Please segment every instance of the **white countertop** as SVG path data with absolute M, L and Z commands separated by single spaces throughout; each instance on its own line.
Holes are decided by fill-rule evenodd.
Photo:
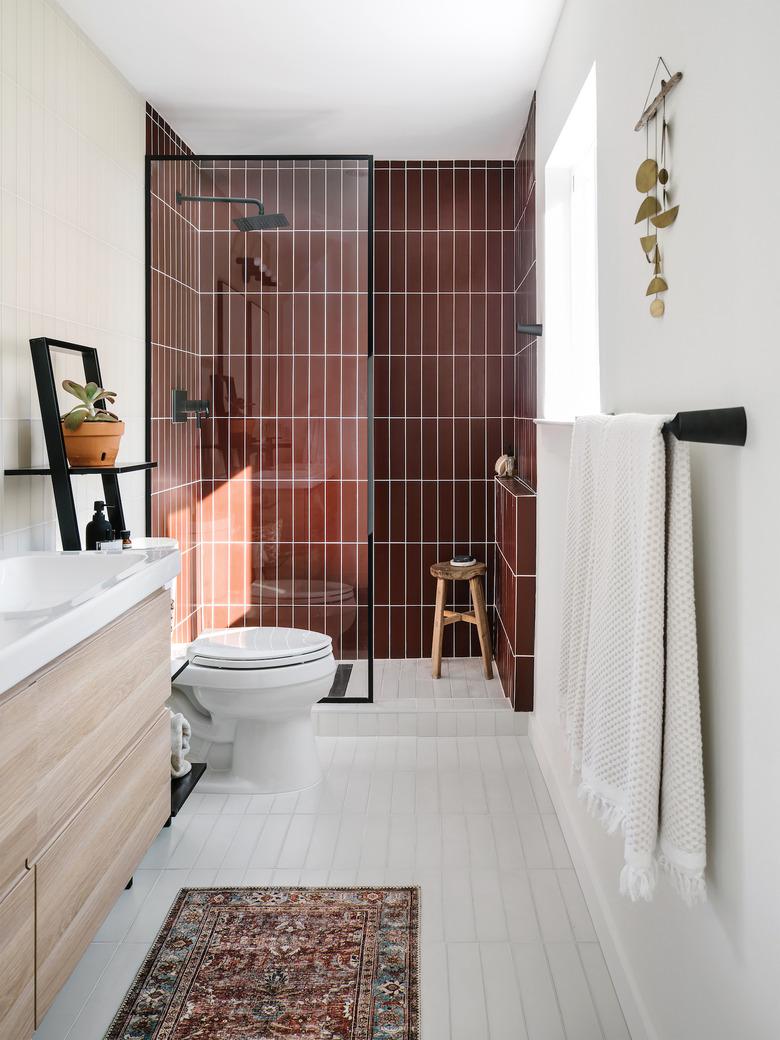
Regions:
M 180 555 L 175 547 L 124 550 L 118 554 L 94 552 L 34 552 L 18 554 L 0 554 L 0 695 L 123 614 L 155 591 L 172 581 L 180 571 Z M 110 682 L 110 662 L 101 662 L 96 666 L 104 669 Z

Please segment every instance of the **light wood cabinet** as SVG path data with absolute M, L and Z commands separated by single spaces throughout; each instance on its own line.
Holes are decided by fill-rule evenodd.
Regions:
M 0 1040 L 28 1040 L 41 1019 L 170 813 L 170 726 L 165 704 L 170 692 L 170 655 L 169 596 L 161 590 L 18 686 L 0 695 Z
M 166 712 L 158 720 L 37 862 L 36 1011 L 40 1021 L 166 820 L 170 812 L 169 719 Z
M 26 1040 L 32 1035 L 34 1024 L 34 903 L 35 894 L 34 871 L 28 871 L 0 902 L 0 1039 L 5 1040 Z

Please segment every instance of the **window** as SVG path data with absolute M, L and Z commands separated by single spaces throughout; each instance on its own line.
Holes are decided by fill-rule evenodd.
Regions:
M 600 408 L 598 317 L 596 117 L 596 70 L 594 64 L 577 98 L 545 167 L 545 200 L 544 415 L 546 419 L 571 420 L 577 415 L 598 412 Z

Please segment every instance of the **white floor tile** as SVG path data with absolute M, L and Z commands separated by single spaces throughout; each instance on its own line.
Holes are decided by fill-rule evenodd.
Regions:
M 35 1035 L 36 1040 L 62 1040 L 68 1033 L 91 994 L 117 948 L 116 944 L 104 942 L 93 942 L 88 947 L 76 968 L 55 1000 Z
M 603 1040 L 603 1034 L 580 958 L 576 943 L 546 943 L 546 950 L 565 1028 L 568 1036 L 575 1037 L 579 1040 Z
M 506 916 L 497 868 L 482 867 L 471 870 L 472 895 L 476 935 L 479 942 L 499 942 L 508 939 Z
M 447 949 L 444 943 L 438 942 L 430 944 L 423 942 L 421 949 L 421 975 L 424 980 L 424 993 L 421 1003 L 421 1036 L 428 1040 L 450 1040 L 452 1035 L 450 1031 L 450 1001 L 447 956 Z
M 574 937 L 579 942 L 592 943 L 598 941 L 587 906 L 576 874 L 573 869 L 563 869 L 556 872 L 560 889 L 565 903 Z
M 600 946 L 597 942 L 578 943 L 580 956 L 604 1035 L 605 1040 L 630 1040 L 630 1035 L 607 968 Z
M 562 1021 L 560 1009 L 544 947 L 536 943 L 521 943 L 512 945 L 512 950 L 516 976 L 520 992 L 526 1028 L 529 1040 L 567 1040 Z M 581 1040 L 579 1034 L 574 1031 L 568 1040 Z
M 540 815 L 525 812 L 517 814 L 517 824 L 526 864 L 529 868 L 541 868 L 552 867 L 553 863 Z
M 279 869 L 302 868 L 305 862 L 317 818 L 312 814 L 293 815 L 276 864 Z
M 122 893 L 95 936 L 93 940 L 97 943 L 118 943 L 124 939 L 147 898 L 160 876 L 160 870 L 137 869 L 133 877 L 133 886 Z
M 553 866 L 560 868 L 570 868 L 572 865 L 568 850 L 557 817 L 550 813 L 543 813 L 542 821 L 551 855 Z
M 290 815 L 271 815 L 267 816 L 265 824 L 249 861 L 249 866 L 253 868 L 273 868 L 276 864 L 287 834 L 291 819 Z
M 555 871 L 551 870 L 529 870 L 529 878 L 542 936 L 545 942 L 562 942 L 573 940 L 573 936 L 569 918 Z
M 144 943 L 126 942 L 119 945 L 96 984 L 69 1033 L 65 1035 L 71 1040 L 101 1040 L 112 1020 L 121 1002 L 121 997 L 130 985 L 148 950 L 148 945 Z
M 180 889 L 187 886 L 190 871 L 181 869 L 167 869 L 162 871 L 150 893 L 147 897 L 126 936 L 125 942 L 151 944 L 163 924 L 174 900 Z
M 340 824 L 340 820 L 337 814 L 325 814 L 314 818 L 315 822 L 304 863 L 306 870 L 319 870 L 324 871 L 326 875 L 333 860 Z
M 489 1029 L 490 1040 L 499 1040 L 503 1038 L 515 1040 L 528 1040 L 519 989 L 510 946 L 508 942 L 482 943 L 480 947 L 483 981 Z
M 455 1040 L 487 1040 L 489 1033 L 483 986 L 479 946 L 475 943 L 467 942 L 449 943 L 447 951 L 451 1017 L 450 1037 Z
M 458 868 L 448 868 L 442 875 L 442 888 L 445 938 L 450 943 L 474 942 L 477 938 L 470 875 L 469 871 Z

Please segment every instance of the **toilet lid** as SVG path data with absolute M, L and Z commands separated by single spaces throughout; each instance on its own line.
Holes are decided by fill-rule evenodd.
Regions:
M 195 640 L 190 647 L 188 656 L 191 663 L 209 667 L 234 668 L 259 668 L 298 664 L 317 659 L 331 652 L 332 638 L 326 634 L 293 628 L 273 627 L 244 627 L 208 631 Z

